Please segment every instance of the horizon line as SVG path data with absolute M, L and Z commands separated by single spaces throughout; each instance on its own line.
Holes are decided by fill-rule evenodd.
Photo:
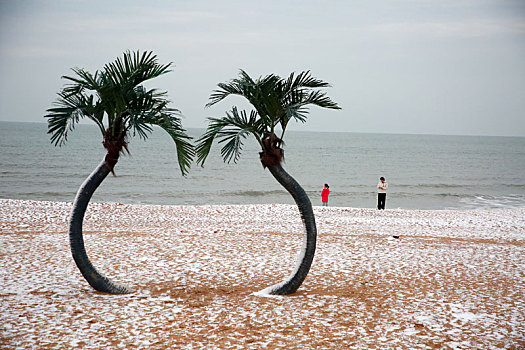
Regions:
M 334 133 L 367 134 L 390 135 L 426 136 L 451 136 L 474 137 L 494 137 L 517 138 L 525 138 L 525 135 L 500 135 L 478 134 L 456 134 L 452 133 L 448 134 L 443 133 L 421 132 L 420 133 L 414 132 L 386 132 L 364 131 L 322 131 L 300 130 L 288 129 L 292 132 L 317 133 Z M 12 123 L 41 124 L 48 124 L 44 121 L 22 121 L 4 120 L 0 120 L 0 122 Z M 97 127 L 89 123 L 78 123 L 77 125 L 92 127 Z M 185 127 L 186 130 L 191 129 L 206 129 L 206 127 Z

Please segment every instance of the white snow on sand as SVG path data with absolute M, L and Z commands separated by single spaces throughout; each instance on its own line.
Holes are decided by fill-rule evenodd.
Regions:
M 91 203 L 85 218 L 84 233 L 88 254 L 98 270 L 117 283 L 127 285 L 135 290 L 134 294 L 114 296 L 95 292 L 81 276 L 71 257 L 67 232 L 70 203 L 0 200 L 0 349 L 50 348 L 121 349 L 149 348 L 218 349 L 514 349 L 525 348 L 525 209 L 449 211 L 385 210 L 315 207 L 319 235 L 316 256 L 309 275 L 297 293 L 287 297 L 263 298 L 256 293 L 286 278 L 295 266 L 296 255 L 302 244 L 302 226 L 297 209 L 290 205 L 153 206 Z

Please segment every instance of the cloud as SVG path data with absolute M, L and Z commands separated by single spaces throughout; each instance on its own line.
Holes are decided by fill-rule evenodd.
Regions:
M 12 46 L 7 48 L 3 50 L 2 56 L 10 57 L 23 58 L 31 58 L 38 57 L 39 59 L 46 58 L 54 58 L 72 56 L 72 51 L 66 48 L 60 49 L 43 46 L 27 46 L 22 45 L 18 46 Z
M 65 26 L 72 28 L 74 30 L 84 30 L 88 29 L 97 31 L 110 30 L 119 30 L 119 28 L 133 28 L 147 30 L 150 26 L 157 27 L 160 25 L 186 25 L 204 22 L 222 20 L 221 14 L 204 11 L 177 11 L 164 9 L 160 11 L 149 8 L 135 9 L 132 13 L 128 14 L 124 13 L 119 15 L 111 14 L 100 16 L 95 16 L 87 18 L 73 18 L 66 21 Z
M 430 39 L 449 39 L 454 38 L 458 39 L 481 38 L 485 38 L 506 35 L 525 35 L 525 21 L 521 18 L 514 18 L 510 19 L 475 19 L 439 21 L 435 20 L 419 21 L 405 21 L 376 24 L 368 27 L 368 31 L 395 38 Z

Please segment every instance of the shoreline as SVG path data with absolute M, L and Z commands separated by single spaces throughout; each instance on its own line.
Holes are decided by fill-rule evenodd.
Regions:
M 319 234 L 332 230 L 348 233 L 379 233 L 387 231 L 397 235 L 433 235 L 432 230 L 439 236 L 483 238 L 492 232 L 492 238 L 500 239 L 525 240 L 525 208 L 496 209 L 388 209 L 380 211 L 373 208 L 333 207 L 313 206 Z M 187 230 L 192 229 L 203 230 L 198 225 L 225 227 L 233 220 L 226 217 L 247 216 L 244 220 L 250 220 L 254 223 L 249 230 L 260 233 L 263 227 L 276 231 L 302 234 L 303 229 L 298 210 L 294 204 L 233 204 L 181 205 L 147 204 L 126 204 L 115 202 L 90 202 L 84 221 L 85 229 L 105 227 L 103 222 L 116 222 L 112 218 L 115 212 L 121 215 L 125 211 L 132 217 L 127 219 L 134 227 L 149 231 L 163 228 L 162 224 L 166 224 L 166 229 L 171 229 L 175 224 L 188 223 L 184 216 L 200 216 L 192 225 L 182 228 Z M 15 215 L 7 221 L 13 223 L 17 220 L 24 221 L 23 228 L 33 225 L 39 226 L 42 221 L 49 225 L 57 225 L 61 232 L 66 232 L 72 202 L 0 199 L 0 223 L 5 222 L 6 212 L 2 209 L 10 207 L 13 211 L 22 210 L 27 213 L 33 209 L 32 215 L 19 217 Z M 145 220 L 140 220 L 141 215 L 160 216 L 157 222 L 149 223 Z M 168 215 L 182 220 L 169 220 Z M 129 229 L 120 226 L 119 231 Z
M 90 203 L 84 222 L 84 237 L 88 254 L 95 267 L 109 278 L 132 288 L 135 292 L 129 295 L 115 296 L 98 293 L 89 287 L 72 261 L 67 234 L 70 202 L 29 201 L 0 199 L 0 310 L 0 348 L 153 348 L 288 348 L 293 349 L 326 348 L 519 348 L 525 346 L 525 281 L 523 257 L 525 253 L 525 209 L 447 210 L 364 209 L 314 206 L 318 229 L 318 245 L 311 272 L 296 294 L 286 297 L 268 298 L 257 296 L 257 292 L 286 278 L 295 265 L 304 230 L 295 205 L 282 204 L 180 206 L 107 203 Z
M 127 203 L 115 201 L 90 201 L 90 204 L 105 205 L 133 206 L 170 207 L 218 207 L 222 206 L 227 207 L 258 206 L 274 206 L 278 205 L 289 206 L 295 206 L 295 204 L 289 203 L 254 203 L 244 204 L 234 203 L 200 204 L 169 204 L 147 203 Z M 445 211 L 449 212 L 464 211 L 469 212 L 492 211 L 525 211 L 525 206 L 521 207 L 496 207 L 488 208 L 484 207 L 474 208 L 457 208 L 425 209 L 393 207 L 391 208 L 387 207 L 384 211 L 400 211 L 437 212 Z M 8 201 L 16 202 L 43 203 L 72 204 L 74 200 L 50 200 L 28 199 L 6 198 L 0 198 L 0 204 Z M 313 209 L 314 208 L 349 210 L 366 210 L 379 211 L 374 207 L 333 206 L 327 206 L 325 207 L 319 204 L 312 204 Z

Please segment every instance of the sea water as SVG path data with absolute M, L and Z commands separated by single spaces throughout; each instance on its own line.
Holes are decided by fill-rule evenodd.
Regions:
M 386 208 L 427 209 L 512 208 L 525 206 L 525 137 L 491 137 L 309 132 L 289 131 L 285 137 L 285 158 L 283 166 L 305 189 L 314 205 L 321 205 L 321 190 L 326 182 L 330 187 L 329 206 L 372 208 L 376 206 L 376 187 L 380 176 L 385 177 L 389 185 Z M 146 141 L 133 136 L 129 140 L 130 155 L 122 156 L 115 168 L 116 176 L 109 175 L 93 196 L 92 201 L 131 203 L 189 205 L 230 204 L 293 203 L 293 199 L 262 166 L 259 160 L 259 146 L 252 137 L 247 139 L 238 163 L 224 163 L 220 155 L 220 146 L 216 144 L 203 167 L 194 164 L 186 177 L 182 176 L 177 164 L 175 147 L 168 134 L 156 128 Z M 64 201 L 73 201 L 78 187 L 105 156 L 100 130 L 90 125 L 78 125 L 70 135 L 67 143 L 59 148 L 50 143 L 46 123 L 32 123 L 0 122 L 0 198 Z M 205 130 L 189 129 L 191 135 L 197 137 Z

